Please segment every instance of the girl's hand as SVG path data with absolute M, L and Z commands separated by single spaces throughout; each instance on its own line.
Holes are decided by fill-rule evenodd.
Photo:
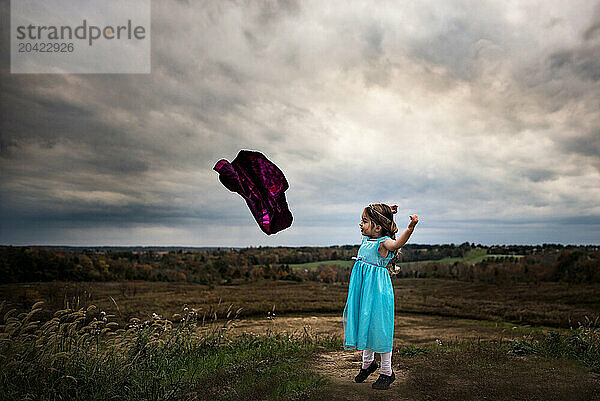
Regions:
M 393 240 L 392 239 L 388 239 L 382 242 L 383 247 L 390 251 L 394 252 L 404 246 L 412 234 L 414 229 L 418 222 L 418 216 L 416 215 L 409 216 L 411 220 L 409 224 L 407 229 L 402 232 L 397 239 Z

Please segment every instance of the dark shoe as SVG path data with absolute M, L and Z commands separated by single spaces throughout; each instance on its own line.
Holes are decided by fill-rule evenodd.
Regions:
M 366 370 L 361 368 L 359 373 L 355 378 L 355 382 L 360 383 L 362 382 L 379 367 L 375 360 L 369 366 Z
M 375 389 L 385 390 L 389 389 L 390 385 L 395 379 L 395 374 L 393 371 L 391 376 L 383 375 L 385 374 L 380 374 L 379 378 L 372 384 L 372 388 Z

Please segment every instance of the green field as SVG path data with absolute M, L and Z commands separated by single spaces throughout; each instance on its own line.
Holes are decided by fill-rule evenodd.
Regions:
M 521 258 L 523 255 L 488 255 L 486 249 L 472 249 L 466 253 L 464 257 L 450 257 L 437 260 L 430 260 L 415 262 L 404 262 L 400 264 L 425 263 L 430 263 L 434 262 L 442 264 L 453 264 L 456 262 L 468 264 L 474 264 L 479 263 L 487 259 L 495 259 L 499 258 L 510 257 Z
M 434 262 L 444 264 L 453 264 L 456 262 L 468 264 L 474 264 L 479 263 L 486 259 L 493 259 L 507 257 L 512 257 L 519 258 L 523 255 L 488 255 L 486 249 L 476 248 L 478 249 L 473 249 L 467 252 L 464 257 L 449 257 L 437 260 L 430 260 L 414 262 L 405 262 L 399 263 L 399 265 L 418 264 L 425 264 Z M 329 260 L 327 261 L 321 261 L 298 264 L 289 264 L 290 268 L 295 269 L 314 269 L 322 265 L 326 266 L 335 264 L 336 265 L 344 267 L 350 267 L 354 264 L 354 260 Z

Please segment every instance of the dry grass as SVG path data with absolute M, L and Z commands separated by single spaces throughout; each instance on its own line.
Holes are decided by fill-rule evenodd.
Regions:
M 217 399 L 302 399 L 316 395 L 324 383 L 323 378 L 312 372 L 305 358 L 316 352 L 340 348 L 339 338 L 317 340 L 308 334 L 303 338 L 271 333 L 261 336 L 227 337 L 229 321 L 237 314 L 242 316 L 326 312 L 342 313 L 348 286 L 336 284 L 263 281 L 257 283 L 211 287 L 184 283 L 144 282 L 108 283 L 46 283 L 1 285 L 0 290 L 6 309 L 0 315 L 0 391 L 6 399 L 200 399 L 206 396 Z M 466 343 L 397 348 L 394 363 L 398 370 L 405 370 L 406 380 L 395 384 L 396 393 L 415 400 L 544 399 L 595 399 L 598 394 L 598 379 L 582 369 L 582 364 L 597 370 L 600 357 L 600 342 L 597 316 L 600 311 L 600 284 L 572 285 L 553 283 L 500 285 L 433 279 L 394 279 L 397 312 L 412 312 L 495 320 L 509 320 L 554 326 L 577 327 L 577 321 L 587 322 L 587 327 L 545 337 L 524 337 L 512 342 Z M 236 382 L 222 386 L 233 371 Z M 46 300 L 45 311 L 32 303 Z
M 107 314 L 93 305 L 77 309 L 66 308 L 55 312 L 53 318 L 44 323 L 34 320 L 41 311 L 41 303 L 36 303 L 30 312 L 19 313 L 13 309 L 6 311 L 4 303 L 0 306 L 0 363 L 3 368 L 0 372 L 0 393 L 5 400 L 39 399 L 44 400 L 64 399 L 77 400 L 103 399 L 135 400 L 264 399 L 273 400 L 305 398 L 319 391 L 325 382 L 323 378 L 312 371 L 304 361 L 317 350 L 337 349 L 342 345 L 339 339 L 311 336 L 295 336 L 271 333 L 264 336 L 244 335 L 230 338 L 227 331 L 228 321 L 203 324 L 198 312 L 192 308 L 186 308 L 170 320 L 155 314 L 148 320 L 133 318 L 125 327 L 117 323 L 114 315 Z
M 347 293 L 347 284 L 329 284 L 314 282 L 266 281 L 215 287 L 186 283 L 144 282 L 74 283 L 39 283 L 0 285 L 1 298 L 20 311 L 28 310 L 36 301 L 45 301 L 49 310 L 62 308 L 66 304 L 76 302 L 82 305 L 94 304 L 113 315 L 122 323 L 135 316 L 149 318 L 153 312 L 165 316 L 178 312 L 183 304 L 196 308 L 203 317 L 210 319 L 216 314 L 218 319 L 224 318 L 230 308 L 237 310 L 241 307 L 240 316 L 265 316 L 275 308 L 275 314 L 331 313 L 342 313 Z M 394 278 L 396 313 L 417 313 L 559 327 L 575 326 L 586 318 L 595 319 L 600 313 L 600 284 L 572 284 L 548 282 L 534 283 L 494 284 L 437 279 L 402 279 Z M 40 316 L 48 320 L 52 316 Z

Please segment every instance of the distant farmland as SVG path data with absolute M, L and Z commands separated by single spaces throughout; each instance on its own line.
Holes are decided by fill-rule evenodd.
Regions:
M 448 257 L 436 260 L 428 260 L 412 262 L 402 262 L 398 265 L 404 265 L 425 264 L 434 262 L 442 264 L 453 264 L 457 262 L 468 264 L 475 264 L 487 259 L 512 258 L 520 258 L 524 255 L 492 255 L 488 254 L 486 249 L 476 248 L 466 252 L 464 257 Z M 320 266 L 324 266 L 335 265 L 343 267 L 352 267 L 354 263 L 354 260 L 329 260 L 325 261 L 321 261 L 296 264 L 291 264 L 289 265 L 291 269 L 314 269 Z
M 430 260 L 415 262 L 404 262 L 400 264 L 404 264 L 427 263 L 435 262 L 443 264 L 452 264 L 456 262 L 468 264 L 474 264 L 479 263 L 486 259 L 513 258 L 520 258 L 524 255 L 492 255 L 488 254 L 486 249 L 477 248 L 467 251 L 464 257 L 450 257 L 437 260 Z

